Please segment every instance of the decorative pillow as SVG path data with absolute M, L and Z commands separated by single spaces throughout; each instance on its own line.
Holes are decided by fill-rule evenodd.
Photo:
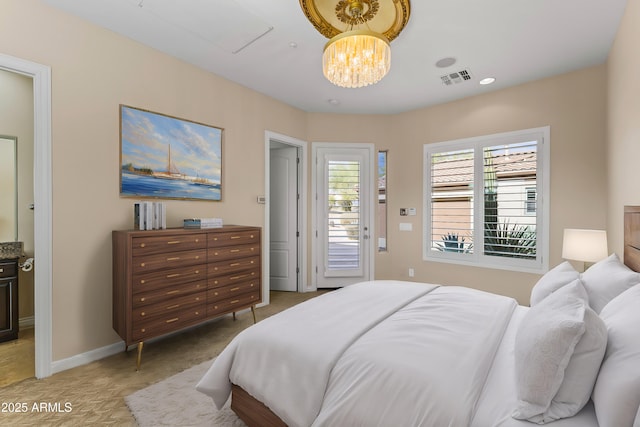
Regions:
M 607 339 L 607 329 L 603 320 L 590 307 L 586 305 L 584 317 L 585 331 L 575 348 L 568 365 L 565 370 L 562 384 L 553 399 L 544 419 L 552 420 L 574 416 L 587 404 L 590 399 L 606 349 Z
M 622 263 L 615 253 L 607 258 L 598 262 L 584 272 L 581 276 L 581 278 L 589 296 L 589 305 L 599 314 L 604 306 L 614 298 L 629 288 L 640 283 L 640 273 L 635 272 Z
M 632 426 L 640 423 L 637 415 L 640 409 L 640 284 L 622 293 L 607 304 L 601 312 L 601 317 L 608 328 L 608 343 L 604 359 L 594 389 L 592 397 L 599 425 L 603 427 Z
M 515 337 L 515 363 L 517 406 L 512 415 L 515 418 L 540 423 L 551 421 L 546 414 L 563 381 L 565 370 L 569 363 L 576 346 L 585 332 L 586 292 L 578 279 L 561 288 L 530 309 L 523 319 Z
M 530 299 L 530 305 L 533 306 L 540 302 L 549 295 L 564 286 L 579 278 L 579 274 L 567 260 L 547 272 L 542 276 L 532 289 Z

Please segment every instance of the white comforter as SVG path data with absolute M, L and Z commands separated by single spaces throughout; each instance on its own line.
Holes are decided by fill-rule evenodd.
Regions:
M 229 396 L 231 383 L 237 384 L 266 405 L 290 426 L 386 426 L 390 425 L 423 426 L 470 426 L 498 347 L 517 305 L 515 300 L 466 288 L 446 287 L 399 281 L 376 281 L 353 285 L 308 301 L 262 321 L 239 334 L 220 355 L 196 388 L 211 397 L 220 408 Z

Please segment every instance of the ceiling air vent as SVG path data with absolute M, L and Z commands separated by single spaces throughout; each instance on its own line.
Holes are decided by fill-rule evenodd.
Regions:
M 462 83 L 471 79 L 471 74 L 468 68 L 460 71 L 451 73 L 441 76 L 441 79 L 444 84 L 448 86 L 456 84 Z

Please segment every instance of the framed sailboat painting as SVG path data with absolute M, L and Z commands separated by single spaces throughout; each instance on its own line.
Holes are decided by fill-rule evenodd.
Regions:
M 177 118 L 120 104 L 120 196 L 125 197 L 220 201 L 222 197 L 222 145 L 223 129 L 188 120 Z

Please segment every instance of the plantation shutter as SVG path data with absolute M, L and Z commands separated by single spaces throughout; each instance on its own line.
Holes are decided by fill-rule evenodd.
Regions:
M 339 161 L 328 160 L 327 165 L 328 185 L 327 183 L 328 197 L 327 204 L 328 208 L 327 219 L 328 241 L 327 270 L 339 270 L 360 268 L 361 253 L 360 238 L 360 199 L 359 194 L 361 174 L 359 162 L 343 160 Z
M 474 150 L 470 148 L 461 150 L 435 153 L 431 155 L 430 181 L 431 193 L 430 214 L 431 240 L 430 251 L 456 253 L 473 253 L 473 214 L 474 196 L 473 192 L 474 168 Z
M 537 171 L 537 140 L 510 144 L 483 147 L 483 253 L 488 256 L 494 256 L 535 260 L 537 255 L 536 203 Z
M 549 128 L 545 127 L 428 144 L 424 144 L 424 221 L 423 256 L 425 260 L 531 272 L 544 272 L 548 268 L 549 232 L 547 224 L 549 216 L 548 198 L 549 190 Z

